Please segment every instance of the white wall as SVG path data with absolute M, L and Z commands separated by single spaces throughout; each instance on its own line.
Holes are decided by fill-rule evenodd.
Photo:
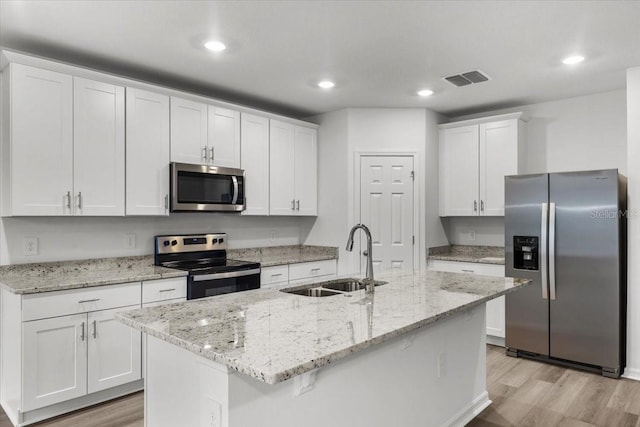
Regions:
M 526 169 L 521 173 L 538 173 L 597 169 L 618 168 L 623 175 L 627 175 L 627 131 L 627 110 L 625 89 L 607 92 L 493 111 L 455 118 L 451 121 L 522 111 L 527 121 L 526 144 Z M 451 218 L 444 223 L 450 243 L 465 244 L 492 245 L 499 243 L 500 247 L 504 245 L 504 233 L 495 218 Z M 478 236 L 475 242 L 469 241 L 467 235 L 469 230 L 474 228 L 490 234 Z M 495 234 L 489 231 L 495 229 Z
M 65 260 L 153 254 L 153 236 L 159 234 L 214 232 L 227 232 L 230 248 L 284 245 L 300 243 L 300 225 L 309 219 L 286 217 L 241 217 L 235 214 L 199 213 L 180 213 L 165 217 L 139 217 L 109 218 L 71 217 L 22 217 L 0 218 L 0 265 Z M 23 256 L 23 240 L 24 236 L 36 236 L 39 241 L 39 254 L 35 256 Z M 127 233 L 136 233 L 136 249 L 127 249 L 125 243 Z M 273 240 L 272 233 L 276 236 Z
M 628 301 L 627 364 L 626 375 L 640 380 L 640 67 L 627 70 L 627 121 L 628 143 L 628 206 L 630 214 L 628 221 Z

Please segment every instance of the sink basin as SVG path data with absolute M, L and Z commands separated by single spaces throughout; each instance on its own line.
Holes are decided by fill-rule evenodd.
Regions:
M 365 285 L 363 279 L 348 278 L 344 279 L 338 279 L 306 285 L 282 289 L 280 291 L 287 293 L 312 297 L 325 297 L 343 294 L 344 295 L 356 291 L 365 289 Z M 380 281 L 374 281 L 375 286 L 386 284 L 388 282 Z

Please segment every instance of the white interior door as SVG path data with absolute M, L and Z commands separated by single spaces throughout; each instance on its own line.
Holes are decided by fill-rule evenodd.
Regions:
M 414 266 L 414 203 L 413 156 L 362 156 L 360 162 L 361 187 L 360 185 L 361 222 L 370 228 L 373 240 L 373 257 L 374 271 L 393 269 L 402 269 L 411 270 Z M 361 267 L 364 271 L 366 257 L 361 256 Z M 366 248 L 365 239 L 361 238 L 361 251 Z

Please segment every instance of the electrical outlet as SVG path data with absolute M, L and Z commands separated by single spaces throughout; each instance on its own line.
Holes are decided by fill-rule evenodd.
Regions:
M 125 248 L 130 249 L 135 249 L 136 245 L 136 234 L 132 233 L 130 233 L 125 235 Z
M 270 239 L 271 241 L 275 241 L 276 239 L 276 231 L 275 229 L 271 229 L 270 234 Z
M 25 237 L 23 240 L 23 255 L 26 256 L 34 256 L 38 254 L 38 238 L 36 237 Z
M 474 230 L 470 230 L 468 236 L 470 241 L 475 241 L 476 239 L 476 231 Z
M 447 366 L 447 360 L 446 353 L 441 353 L 438 355 L 437 364 L 437 377 L 440 378 L 446 376 Z

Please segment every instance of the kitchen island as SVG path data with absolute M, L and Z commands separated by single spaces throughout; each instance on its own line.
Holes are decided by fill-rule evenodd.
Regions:
M 248 426 L 428 426 L 463 425 L 490 404 L 485 385 L 485 303 L 529 283 L 521 280 L 429 271 L 380 273 L 376 278 L 387 283 L 376 287 L 375 295 L 366 295 L 364 290 L 326 297 L 309 297 L 287 293 L 274 289 L 262 289 L 117 314 L 120 321 L 145 333 L 147 341 L 145 419 L 147 427 L 184 425 L 233 427 Z

